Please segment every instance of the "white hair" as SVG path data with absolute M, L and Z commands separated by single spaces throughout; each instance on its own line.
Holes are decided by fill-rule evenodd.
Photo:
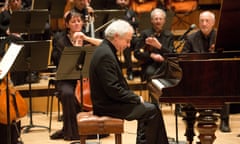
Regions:
M 160 13 L 163 14 L 164 18 L 166 18 L 166 13 L 163 9 L 157 8 L 153 9 L 150 15 L 152 19 L 153 17 L 156 13 Z
M 215 14 L 213 12 L 209 11 L 204 11 L 200 13 L 200 17 L 199 18 L 203 15 L 207 15 L 211 17 L 211 19 L 215 21 Z
M 110 40 L 112 40 L 113 39 L 115 34 L 117 34 L 121 37 L 125 35 L 125 34 L 129 32 L 133 32 L 133 28 L 128 22 L 124 20 L 119 19 L 114 21 L 105 29 L 105 37 Z

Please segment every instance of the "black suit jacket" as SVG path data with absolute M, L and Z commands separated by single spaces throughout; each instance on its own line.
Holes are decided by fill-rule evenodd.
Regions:
M 104 40 L 102 44 L 96 49 L 92 57 L 89 73 L 90 81 L 91 93 L 91 97 L 93 104 L 93 108 L 94 114 L 99 115 L 103 115 L 116 117 L 130 120 L 130 116 L 129 116 L 133 109 L 136 105 L 140 104 L 140 98 L 130 90 L 126 81 L 122 74 L 119 61 L 116 54 L 116 50 L 114 46 L 108 40 Z
M 209 49 L 212 44 L 215 44 L 216 35 L 216 31 L 214 30 L 212 31 L 208 37 L 209 38 L 205 38 L 200 30 L 196 32 L 189 35 L 187 38 L 183 48 L 182 53 L 200 53 L 209 52 Z M 204 45 L 204 41 L 207 41 L 208 43 L 208 45 L 206 46 Z

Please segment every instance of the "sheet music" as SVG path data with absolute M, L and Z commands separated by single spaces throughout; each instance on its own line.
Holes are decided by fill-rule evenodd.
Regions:
M 0 71 L 1 69 L 0 79 L 3 79 L 6 75 L 14 62 L 19 53 L 23 46 L 24 45 L 19 45 L 12 43 L 11 43 L 7 51 L 3 57 L 0 63 Z

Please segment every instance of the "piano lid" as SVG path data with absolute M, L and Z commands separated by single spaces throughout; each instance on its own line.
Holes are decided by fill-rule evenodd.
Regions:
M 239 20 L 240 14 L 240 1 L 236 0 L 222 0 L 222 3 L 220 17 L 219 21 L 218 26 L 217 34 L 216 43 L 215 47 L 217 51 L 227 51 L 240 50 L 240 37 L 239 39 L 240 31 L 240 18 Z

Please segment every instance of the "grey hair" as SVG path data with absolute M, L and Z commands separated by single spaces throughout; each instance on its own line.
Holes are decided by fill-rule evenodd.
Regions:
M 121 37 L 123 37 L 126 33 L 131 32 L 133 32 L 133 28 L 128 22 L 124 20 L 119 19 L 114 21 L 105 29 L 105 37 L 110 40 L 112 40 L 114 38 L 115 34 L 117 34 Z
M 161 13 L 165 16 L 163 17 L 166 18 L 166 13 L 163 9 L 157 8 L 153 9 L 150 15 L 152 19 L 153 17 L 156 13 Z
M 215 14 L 213 12 L 209 11 L 204 11 L 200 13 L 200 17 L 199 18 L 204 14 L 205 14 L 209 15 L 212 19 L 213 20 L 215 21 Z

